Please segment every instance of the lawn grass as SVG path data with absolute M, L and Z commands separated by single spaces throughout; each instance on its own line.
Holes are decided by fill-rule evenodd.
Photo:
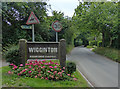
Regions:
M 103 47 L 99 47 L 92 50 L 97 53 L 105 56 L 113 60 L 114 61 L 120 62 L 120 50 L 112 48 Z
M 0 68 L 1 70 L 2 68 L 2 86 L 5 87 L 88 87 L 88 85 L 86 81 L 84 79 L 80 74 L 78 71 L 74 72 L 74 76 L 79 80 L 76 81 L 67 81 L 69 80 L 61 81 L 56 81 L 44 80 L 37 78 L 31 78 L 25 77 L 21 77 L 15 74 L 9 75 L 7 72 L 12 69 L 9 68 L 9 66 L 7 66 L 5 67 Z

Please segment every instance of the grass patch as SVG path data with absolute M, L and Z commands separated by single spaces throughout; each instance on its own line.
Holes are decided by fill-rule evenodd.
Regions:
M 105 56 L 113 60 L 114 61 L 120 62 L 120 53 L 119 55 L 120 51 L 120 50 L 119 50 L 112 48 L 103 47 L 99 47 L 92 50 L 97 53 Z
M 75 81 L 67 81 L 69 80 L 61 81 L 56 81 L 44 80 L 37 78 L 20 77 L 20 76 L 14 74 L 10 75 L 7 73 L 10 69 L 9 66 L 5 66 L 7 67 L 2 67 L 2 86 L 5 87 L 88 87 L 88 84 L 87 83 L 84 79 L 77 70 L 75 73 L 74 71 L 73 75 L 79 80 Z

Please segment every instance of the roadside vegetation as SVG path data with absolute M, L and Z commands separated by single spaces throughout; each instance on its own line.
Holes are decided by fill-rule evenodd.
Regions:
M 112 48 L 103 47 L 99 47 L 94 49 L 93 50 L 93 51 L 99 54 L 107 57 L 113 60 L 114 61 L 119 62 L 120 64 L 120 54 L 119 56 L 120 50 Z

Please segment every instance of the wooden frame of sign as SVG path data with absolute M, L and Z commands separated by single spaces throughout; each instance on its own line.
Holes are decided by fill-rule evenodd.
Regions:
M 20 39 L 19 42 L 19 53 L 21 62 L 25 67 L 25 62 L 29 59 L 59 59 L 60 61 L 61 68 L 62 67 L 66 66 L 66 41 L 63 39 L 60 40 L 60 42 L 26 42 L 28 41 L 24 39 Z

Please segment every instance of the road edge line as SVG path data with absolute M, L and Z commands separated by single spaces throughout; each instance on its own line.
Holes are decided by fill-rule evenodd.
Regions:
M 91 87 L 95 89 L 93 85 L 92 86 L 92 82 L 91 84 L 90 82 L 84 75 L 78 68 L 77 66 L 77 69 L 82 76 L 87 82 Z

